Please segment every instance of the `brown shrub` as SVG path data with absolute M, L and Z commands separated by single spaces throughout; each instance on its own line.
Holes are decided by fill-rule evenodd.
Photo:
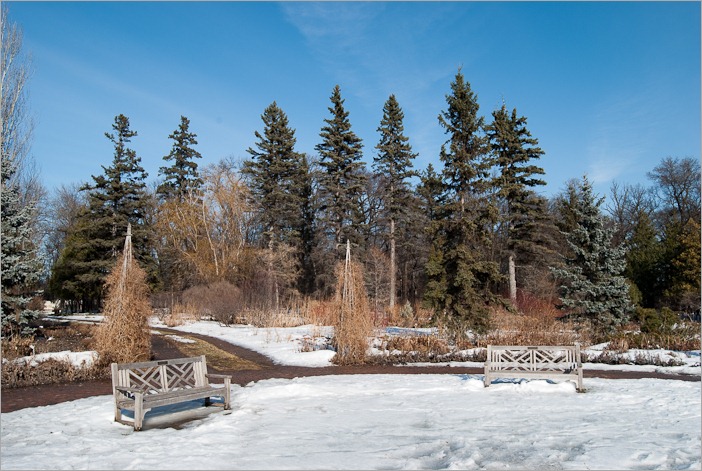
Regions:
M 237 318 L 241 315 L 244 308 L 244 304 L 241 290 L 231 283 L 224 281 L 220 281 L 204 285 L 199 285 L 190 288 L 183 293 L 183 303 L 188 306 L 192 313 L 196 312 L 200 315 L 206 315 L 219 322 L 225 325 L 229 325 L 234 324 Z

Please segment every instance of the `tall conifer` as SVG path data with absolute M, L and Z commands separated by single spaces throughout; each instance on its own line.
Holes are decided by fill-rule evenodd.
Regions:
M 496 264 L 489 260 L 490 231 L 496 219 L 496 209 L 488 198 L 490 163 L 488 157 L 488 143 L 484 131 L 484 119 L 478 116 L 477 98 L 459 70 L 451 87 L 452 94 L 446 96 L 448 108 L 439 115 L 439 122 L 449 136 L 448 141 L 441 147 L 440 158 L 444 164 L 443 179 L 446 192 L 445 214 L 442 224 L 442 245 L 433 249 L 428 266 L 428 300 L 438 312 L 446 313 L 461 331 L 465 326 L 482 332 L 489 327 L 489 305 L 497 301 L 497 297 L 492 294 L 491 288 L 501 280 Z
M 544 170 L 532 162 L 545 154 L 538 146 L 538 140 L 532 137 L 526 126 L 526 118 L 518 116 L 515 108 L 510 114 L 504 104 L 501 108 L 493 112 L 493 121 L 487 128 L 487 135 L 489 139 L 494 164 L 499 172 L 494 181 L 503 211 L 500 218 L 503 235 L 504 256 L 508 259 L 510 295 L 511 300 L 516 302 L 516 289 L 515 266 L 518 261 L 520 265 L 536 263 L 544 259 L 546 254 L 552 251 L 549 235 L 554 233 L 555 227 L 545 211 L 545 200 L 537 195 L 533 188 L 545 185 L 545 181 L 537 176 L 545 174 Z
M 159 173 L 165 178 L 157 190 L 157 194 L 166 199 L 176 198 L 181 201 L 184 195 L 190 190 L 199 188 L 203 182 L 199 175 L 196 159 L 201 159 L 201 154 L 192 147 L 198 144 L 196 139 L 197 135 L 189 130 L 190 122 L 187 117 L 181 116 L 180 126 L 168 137 L 173 140 L 173 145 L 169 154 L 163 157 L 163 160 L 172 162 L 170 166 L 160 168 Z
M 340 89 L 337 84 L 333 90 L 331 97 L 332 106 L 328 108 L 332 117 L 324 120 L 326 124 L 320 132 L 321 142 L 314 147 L 320 153 L 320 165 L 322 169 L 320 180 L 322 223 L 331 241 L 339 248 L 348 240 L 358 246 L 361 242 L 363 231 L 361 227 L 364 218 L 361 201 L 367 177 L 363 174 L 364 166 L 362 159 L 362 140 L 352 131 L 348 112 L 344 107 L 344 101 L 341 97 Z M 337 259 L 343 255 L 343 250 L 339 249 Z
M 281 243 L 293 248 L 301 270 L 301 275 L 298 285 L 299 290 L 308 294 L 311 288 L 311 248 L 313 232 L 313 215 L 311 211 L 312 184 L 308 161 L 305 155 L 295 151 L 295 130 L 290 127 L 287 115 L 274 102 L 264 110 L 261 118 L 264 124 L 263 133 L 255 132 L 257 140 L 254 148 L 246 149 L 253 159 L 244 163 L 243 172 L 248 177 L 252 193 L 260 210 L 259 215 L 263 233 L 262 246 L 274 248 Z
M 408 179 L 418 174 L 412 168 L 412 160 L 418 155 L 413 153 L 409 142 L 409 138 L 404 135 L 404 114 L 394 95 L 391 95 L 384 105 L 382 120 L 377 130 L 381 134 L 380 141 L 376 146 L 378 154 L 374 159 L 374 168 L 376 173 L 381 176 L 384 214 L 387 224 L 387 236 L 390 252 L 390 271 L 389 305 L 392 309 L 395 304 L 397 272 L 396 241 L 396 226 L 407 214 L 410 202 L 410 193 Z
M 130 140 L 138 134 L 130 129 L 129 119 L 123 115 L 117 115 L 112 126 L 114 133 L 104 133 L 114 146 L 114 156 L 111 167 L 103 167 L 104 175 L 92 176 L 94 183 L 85 185 L 82 189 L 88 196 L 88 207 L 79 215 L 78 220 L 67 240 L 64 252 L 54 268 L 55 274 L 62 274 L 71 277 L 63 280 L 55 279 L 54 284 L 74 287 L 66 295 L 70 299 L 82 301 L 82 309 L 97 309 L 102 301 L 104 281 L 120 252 L 124 235 L 128 224 L 132 225 L 132 238 L 135 257 L 149 274 L 151 283 L 156 283 L 156 267 L 152 254 L 152 232 L 145 222 L 152 202 L 144 184 L 147 176 L 135 151 L 129 147 Z

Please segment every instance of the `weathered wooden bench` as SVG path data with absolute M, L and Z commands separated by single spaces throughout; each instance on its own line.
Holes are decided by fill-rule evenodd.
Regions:
M 231 377 L 227 375 L 208 374 L 205 355 L 197 357 L 123 364 L 111 363 L 113 391 L 115 402 L 115 421 L 128 425 L 132 425 L 135 431 L 141 430 L 145 414 L 153 408 L 205 398 L 205 406 L 211 405 L 210 397 L 223 397 L 223 406 L 226 411 L 230 409 L 230 393 Z M 134 421 L 123 420 L 122 409 L 134 411 Z M 216 378 L 223 380 L 223 386 L 211 386 L 207 380 Z
M 583 376 L 580 350 L 580 346 L 577 342 L 574 346 L 496 346 L 488 345 L 487 354 L 484 370 L 484 381 L 485 387 L 489 386 L 494 378 L 528 378 L 563 380 L 562 379 L 575 381 L 578 392 L 584 392 L 583 385 Z

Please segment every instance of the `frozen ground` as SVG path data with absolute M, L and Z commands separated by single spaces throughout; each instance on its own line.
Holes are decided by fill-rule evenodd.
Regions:
M 103 396 L 2 414 L 0 447 L 1 469 L 699 469 L 701 465 L 701 383 L 658 379 L 618 380 L 586 378 L 584 394 L 577 394 L 573 382 L 555 384 L 545 381 L 504 381 L 484 389 L 481 375 L 357 375 L 265 380 L 242 387 L 232 386 L 232 414 L 200 407 L 200 403 L 172 406 L 146 414 L 145 431 L 134 433 L 130 427 L 113 422 L 113 397 Z M 182 326 L 177 330 L 211 335 L 259 351 L 284 364 L 327 366 L 333 352 L 326 350 L 303 352 L 303 345 L 313 344 L 330 332 L 313 326 L 284 329 L 258 329 L 251 327 L 223 327 L 211 322 L 199 322 Z M 691 372 L 699 374 L 699 351 L 683 355 Z
M 166 425 L 195 412 L 161 415 L 156 411 L 146 416 L 145 431 L 134 433 L 130 427 L 113 422 L 113 401 L 111 396 L 94 397 L 51 406 L 26 409 L 2 415 L 1 449 L 2 469 L 512 469 L 700 469 L 700 383 L 652 379 L 634 380 L 587 379 L 587 393 L 577 394 L 572 382 L 553 384 L 543 381 L 498 383 L 484 389 L 480 376 L 450 375 L 359 375 L 266 380 L 244 387 L 232 386 L 233 413 L 226 415 L 219 410 L 203 416 L 204 408 L 197 408 L 199 418 L 185 423 L 179 430 Z

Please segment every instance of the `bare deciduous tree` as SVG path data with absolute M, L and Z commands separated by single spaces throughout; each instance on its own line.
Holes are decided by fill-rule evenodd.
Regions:
M 662 216 L 666 221 L 674 217 L 681 226 L 686 224 L 691 219 L 699 222 L 700 216 L 700 162 L 690 157 L 680 158 L 665 157 L 661 162 L 652 172 L 648 172 L 648 177 L 656 184 L 655 193 L 661 205 Z
M 191 278 L 187 284 L 206 283 L 218 281 L 235 281 L 245 269 L 246 247 L 252 231 L 251 222 L 252 212 L 249 206 L 248 190 L 234 170 L 233 164 L 229 161 L 223 161 L 205 169 L 202 175 L 204 182 L 202 189 L 189 191 L 181 201 L 175 200 L 164 203 L 159 209 L 156 224 L 160 236 L 167 246 L 176 252 L 176 269 L 183 273 L 189 273 Z

